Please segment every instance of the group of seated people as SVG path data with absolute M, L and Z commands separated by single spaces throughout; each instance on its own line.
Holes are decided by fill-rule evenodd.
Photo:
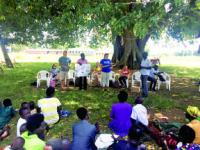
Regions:
M 110 145 L 106 147 L 109 150 L 136 150 L 147 149 L 143 142 L 148 140 L 148 136 L 155 140 L 158 145 L 167 149 L 172 149 L 183 150 L 186 148 L 193 150 L 200 148 L 200 110 L 196 107 L 188 106 L 186 113 L 186 117 L 190 123 L 178 127 L 178 132 L 177 137 L 170 135 L 175 130 L 171 128 L 171 132 L 167 131 L 161 131 L 160 126 L 167 126 L 161 123 L 157 126 L 149 120 L 149 116 L 146 108 L 143 104 L 143 98 L 139 97 L 135 98 L 135 106 L 127 102 L 128 96 L 127 92 L 123 91 L 119 91 L 118 98 L 119 102 L 113 104 L 111 108 L 110 115 L 111 120 L 108 124 L 113 141 Z M 72 127 L 73 138 L 71 142 L 66 139 L 51 139 L 45 143 L 45 134 L 61 119 L 62 110 L 60 101 L 54 97 L 55 90 L 52 86 L 46 89 L 46 97 L 38 101 L 36 107 L 34 102 L 23 102 L 19 111 L 20 118 L 18 120 L 16 138 L 12 141 L 10 145 L 4 148 L 6 150 L 45 150 L 96 150 L 98 146 L 94 143 L 100 132 L 98 123 L 92 125 L 89 121 L 89 115 L 87 109 L 83 107 L 77 108 L 76 113 L 79 120 Z M 9 132 L 5 128 L 11 119 L 16 113 L 12 106 L 12 103 L 10 99 L 5 99 L 0 109 L 0 135 L 1 139 L 5 138 L 5 134 Z M 169 127 L 173 124 L 168 123 Z

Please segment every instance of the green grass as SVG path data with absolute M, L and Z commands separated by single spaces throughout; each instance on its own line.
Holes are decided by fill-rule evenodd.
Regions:
M 72 132 L 71 130 L 72 124 L 78 120 L 75 113 L 76 109 L 81 106 L 85 107 L 89 110 L 90 120 L 92 123 L 99 122 L 100 126 L 102 132 L 110 132 L 107 126 L 109 119 L 109 113 L 112 103 L 117 102 L 117 94 L 120 89 L 110 89 L 110 91 L 104 92 L 99 88 L 90 88 L 86 91 L 71 90 L 63 92 L 57 90 L 55 95 L 61 102 L 64 110 L 65 109 L 69 110 L 73 113 L 70 117 L 62 119 L 59 123 L 54 126 L 47 134 L 47 139 L 54 137 L 67 136 L 71 139 Z M 30 83 L 36 80 L 36 76 L 37 72 L 44 69 L 48 71 L 52 63 L 19 63 L 21 64 L 16 64 L 14 69 L 8 69 L 4 68 L 4 73 L 0 75 L 0 84 L 1 88 L 0 93 L 0 100 L 7 98 L 11 98 L 13 103 L 14 108 L 19 109 L 21 103 L 25 101 L 37 101 L 45 96 L 45 84 L 43 83 L 41 87 L 37 89 L 37 88 L 30 86 Z M 160 91 L 156 93 L 150 93 L 149 97 L 146 99 L 144 104 L 146 105 L 148 109 L 152 109 L 158 111 L 169 111 L 175 108 L 179 109 L 184 110 L 188 104 L 196 104 L 200 106 L 198 99 L 199 95 L 197 91 L 196 87 L 190 86 L 193 88 L 183 87 L 186 89 L 182 89 L 182 85 L 177 87 L 172 84 L 172 92 L 169 92 L 162 87 Z M 161 69 L 174 74 L 174 76 L 179 78 L 184 77 L 197 78 L 200 73 L 199 69 L 195 69 L 180 67 L 175 67 L 165 66 L 161 68 Z M 0 144 L 2 146 L 8 145 L 15 136 L 16 132 L 16 123 L 18 118 L 18 114 L 10 123 L 12 129 L 11 132 L 11 136 L 2 142 Z M 129 97 L 128 101 L 132 104 L 134 99 L 138 94 L 129 92 Z M 192 100 L 190 101 L 183 101 L 188 99 Z M 179 73 L 184 70 L 184 73 Z M 194 74 L 190 73 L 196 71 Z
M 175 76 L 181 78 L 185 77 L 188 78 L 199 79 L 200 77 L 200 68 L 198 67 L 190 67 L 174 66 L 162 66 L 161 69 L 162 70 L 174 75 Z

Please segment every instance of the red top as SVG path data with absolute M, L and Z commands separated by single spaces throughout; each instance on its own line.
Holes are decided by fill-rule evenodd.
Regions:
M 129 73 L 129 69 L 127 68 L 123 68 L 121 71 L 121 76 L 125 76 L 128 77 Z

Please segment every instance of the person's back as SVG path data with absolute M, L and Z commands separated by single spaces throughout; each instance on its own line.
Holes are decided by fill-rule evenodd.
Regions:
M 38 138 L 39 137 L 35 134 L 29 135 L 28 131 L 24 132 L 21 136 L 25 141 L 24 149 L 25 148 L 28 150 L 43 150 L 45 145 L 45 142 Z
M 53 97 L 51 98 L 45 98 L 41 99 L 38 101 L 38 105 L 41 109 L 41 111 L 45 118 L 45 122 L 48 124 L 53 124 L 59 121 L 59 115 L 57 111 L 57 106 L 58 108 L 61 104 L 59 100 L 57 98 Z
M 112 109 L 110 115 L 110 116 L 112 120 L 108 125 L 111 130 L 117 134 L 121 136 L 126 136 L 128 133 L 128 131 L 131 126 L 131 121 L 130 119 L 132 110 L 132 106 L 128 103 L 126 101 L 128 97 L 128 94 L 124 91 L 120 91 L 119 95 L 118 93 L 118 98 L 120 102 L 116 103 L 112 105 Z
M 112 114 L 113 119 L 112 123 L 115 124 L 116 124 L 114 131 L 115 132 L 117 133 L 115 134 L 118 134 L 122 136 L 125 136 L 128 132 L 129 127 L 130 129 L 131 123 L 130 118 L 132 110 L 132 106 L 128 103 L 127 102 L 123 103 L 119 103 L 113 104 L 112 109 L 113 110 L 111 116 Z
M 11 100 L 10 99 L 6 99 L 3 101 L 3 105 L 5 106 L 0 106 L 0 129 L 3 129 L 6 124 L 9 123 L 9 122 L 13 116 L 14 116 L 15 112 L 12 106 Z
M 115 139 L 115 142 L 111 145 L 112 149 L 113 150 L 146 150 L 146 146 L 142 143 L 141 144 L 141 139 L 140 141 L 142 133 L 141 130 L 139 130 L 135 128 L 130 128 L 128 134 L 128 140 L 119 140 Z
M 143 101 L 144 100 L 140 97 L 137 97 L 135 101 L 135 104 L 137 105 L 133 106 L 131 117 L 131 118 L 137 122 L 139 122 L 143 124 L 144 126 L 148 126 L 148 115 L 146 107 L 142 105 Z
M 43 129 L 42 125 L 44 122 L 44 116 L 41 114 L 33 114 L 35 115 L 31 115 L 27 120 L 27 122 L 26 126 L 28 131 L 25 132 L 20 136 L 25 140 L 24 149 L 29 150 L 44 150 L 45 144 L 45 142 L 38 137 L 38 134 L 40 134 L 44 132 L 44 127 Z
M 89 121 L 83 120 L 73 125 L 73 135 L 72 150 L 79 150 L 77 149 L 86 150 L 94 150 L 92 149 L 91 140 L 95 137 L 96 133 L 96 127 L 88 122 Z
M 73 135 L 73 139 L 71 147 L 71 150 L 95 150 L 97 149 L 95 145 L 94 145 L 96 133 L 96 127 L 88 122 L 87 119 L 88 119 L 87 110 L 84 108 L 79 108 L 77 111 L 77 116 L 79 117 L 80 121 L 78 123 L 74 124 L 72 129 Z
M 48 97 L 39 100 L 38 102 L 38 106 L 41 110 L 41 111 L 44 116 L 45 122 L 49 125 L 51 125 L 59 121 L 59 116 L 58 112 L 59 108 L 61 105 L 60 101 L 56 98 L 52 96 L 54 96 L 55 90 L 53 87 L 48 87 L 46 91 L 46 96 Z

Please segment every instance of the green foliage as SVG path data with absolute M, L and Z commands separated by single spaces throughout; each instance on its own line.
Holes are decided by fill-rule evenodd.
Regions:
M 199 12 L 196 10 L 199 5 L 199 1 L 197 0 L 186 3 L 182 0 L 154 0 L 147 3 L 143 3 L 139 0 L 133 3 L 129 0 L 124 1 L 102 0 L 95 1 L 87 0 L 68 0 L 46 1 L 40 0 L 36 1 L 26 0 L 16 1 L 0 0 L 0 32 L 4 37 L 11 38 L 13 42 L 26 43 L 30 44 L 33 43 L 40 45 L 46 45 L 46 47 L 56 47 L 60 45 L 64 45 L 67 47 L 74 47 L 78 45 L 81 39 L 86 37 L 89 31 L 93 36 L 90 43 L 91 43 L 92 48 L 104 42 L 108 42 L 112 40 L 111 36 L 122 35 L 126 29 L 133 32 L 134 36 L 138 38 L 143 38 L 145 35 L 150 34 L 158 36 L 164 31 L 164 28 L 169 28 L 168 33 L 174 37 L 181 38 L 189 35 L 189 37 L 194 36 L 199 28 Z M 173 10 L 167 13 L 166 13 L 164 8 L 166 3 L 171 3 Z M 44 32 L 49 33 L 44 36 Z

